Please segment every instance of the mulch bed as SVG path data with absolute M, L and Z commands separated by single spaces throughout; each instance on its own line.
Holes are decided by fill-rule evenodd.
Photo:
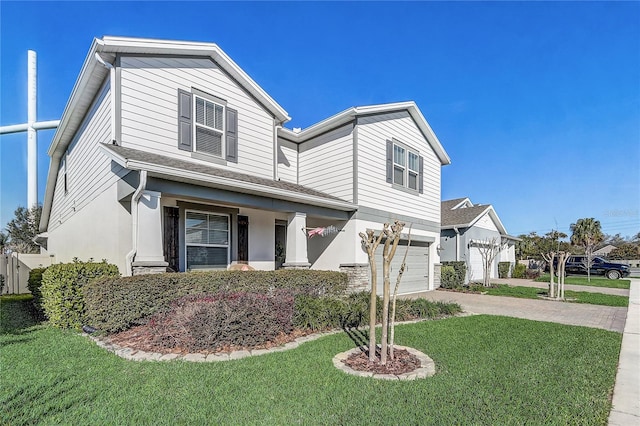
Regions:
M 359 351 L 349 356 L 344 362 L 344 364 L 356 371 L 362 371 L 371 372 L 375 374 L 387 374 L 396 375 L 411 372 L 421 367 L 421 362 L 416 356 L 403 349 L 394 349 L 394 359 L 387 359 L 386 365 L 383 365 L 378 362 L 370 362 L 369 359 L 368 351 Z M 379 353 L 377 357 L 379 360 Z
M 168 348 L 158 343 L 156 337 L 147 325 L 141 325 L 119 333 L 108 336 L 106 340 L 119 346 L 141 351 L 165 354 L 173 353 L 182 355 L 189 353 L 216 354 L 228 353 L 240 350 L 246 350 L 267 349 L 283 345 L 301 337 L 315 333 L 310 331 L 294 330 L 288 334 L 283 333 L 278 336 L 272 341 L 259 345 L 250 347 L 236 346 L 227 346 L 206 351 L 191 351 L 181 347 L 172 348 Z

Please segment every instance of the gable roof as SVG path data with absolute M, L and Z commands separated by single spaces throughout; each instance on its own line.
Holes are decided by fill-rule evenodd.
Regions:
M 477 204 L 470 207 L 459 207 L 466 202 L 471 203 L 469 198 L 460 198 L 441 202 L 441 229 L 466 228 L 472 227 L 476 223 L 486 214 L 490 216 L 497 228 L 499 233 L 503 236 L 511 239 L 518 240 L 516 237 L 509 236 L 505 228 L 494 209 L 492 205 L 483 205 Z
M 285 200 L 325 207 L 343 211 L 357 211 L 357 205 L 334 196 L 304 186 L 282 181 L 278 181 L 245 174 L 171 157 L 114 145 L 100 144 L 102 148 L 113 161 L 130 170 L 145 170 L 151 174 L 169 180 L 186 181 L 200 185 L 226 189 L 236 192 L 250 193 Z
M 210 58 L 232 77 L 270 112 L 281 123 L 291 120 L 286 111 L 278 104 L 221 49 L 213 43 L 135 38 L 105 36 L 101 39 L 95 38 L 92 43 L 64 111 L 59 125 L 51 143 L 48 154 L 53 156 L 64 151 L 77 131 L 109 71 L 97 61 L 96 54 L 107 62 L 115 60 L 116 54 L 167 55 L 175 56 L 180 55 L 198 56 Z
M 451 163 L 450 158 L 435 134 L 417 106 L 413 101 L 352 107 L 315 124 L 299 132 L 295 132 L 286 128 L 278 128 L 278 135 L 298 143 L 302 142 L 352 121 L 359 116 L 386 113 L 400 111 L 407 111 L 425 137 L 436 154 L 442 165 L 447 165 Z

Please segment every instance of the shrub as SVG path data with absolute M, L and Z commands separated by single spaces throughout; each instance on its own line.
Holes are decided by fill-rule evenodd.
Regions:
M 527 268 L 525 272 L 525 274 L 526 278 L 531 279 L 537 279 L 541 274 L 539 270 L 537 269 L 531 269 Z
M 37 311 L 42 312 L 42 295 L 41 291 L 42 277 L 47 268 L 35 268 L 30 271 L 27 285 L 29 290 L 33 296 L 33 305 Z
M 512 277 L 515 278 L 524 278 L 525 276 L 526 266 L 522 264 L 518 263 L 517 262 L 514 266 L 512 273 Z
M 93 278 L 104 276 L 117 277 L 118 273 L 117 266 L 103 262 L 99 263 L 89 262 L 82 262 L 74 260 L 74 263 L 58 264 L 48 267 L 42 275 L 41 293 L 42 297 L 42 307 L 47 318 L 52 325 L 59 328 L 80 328 L 83 323 L 85 304 L 83 293 L 83 287 Z
M 197 295 L 186 296 L 171 303 L 171 309 L 152 318 L 149 325 L 154 335 L 155 343 L 166 348 L 181 348 L 191 351 L 216 350 L 231 346 L 236 347 L 257 346 L 274 340 L 279 334 L 292 332 L 293 306 L 293 298 L 291 291 L 279 290 L 270 295 L 241 292 Z
M 279 289 L 290 289 L 293 296 L 334 297 L 345 295 L 347 287 L 347 277 L 344 273 L 328 271 L 292 270 L 280 270 L 276 271 L 216 271 L 146 275 L 117 278 L 106 278 L 90 283 L 85 289 L 87 323 L 105 332 L 115 332 L 124 330 L 132 326 L 145 324 L 150 316 L 168 310 L 172 301 L 188 295 L 240 292 L 270 294 Z
M 466 275 L 466 266 L 465 262 L 459 261 L 446 261 L 442 262 L 441 277 L 441 287 L 446 288 L 453 289 L 461 287 L 464 284 Z
M 509 262 L 499 262 L 498 265 L 498 272 L 499 278 L 509 278 L 509 274 L 511 267 L 511 263 Z

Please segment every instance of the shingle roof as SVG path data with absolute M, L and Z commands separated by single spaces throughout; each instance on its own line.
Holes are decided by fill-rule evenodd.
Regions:
M 445 227 L 459 225 L 467 225 L 471 223 L 482 214 L 491 206 L 487 205 L 476 205 L 472 207 L 460 208 L 452 210 L 451 208 L 461 202 L 464 198 L 461 199 L 453 200 L 441 203 L 441 227 Z
M 126 161 L 132 161 L 164 167 L 171 169 L 178 169 L 204 175 L 219 177 L 285 191 L 317 197 L 336 202 L 349 203 L 344 200 L 326 193 L 303 186 L 283 181 L 277 181 L 232 171 L 166 156 L 153 153 L 115 145 L 108 145 L 104 144 L 103 147 L 121 157 Z M 171 170 L 167 170 L 167 175 L 171 175 Z M 354 204 L 354 211 L 356 207 Z
M 458 199 L 446 200 L 445 200 L 441 202 L 441 207 L 443 213 L 446 210 L 450 210 L 463 201 L 468 198 L 456 198 Z

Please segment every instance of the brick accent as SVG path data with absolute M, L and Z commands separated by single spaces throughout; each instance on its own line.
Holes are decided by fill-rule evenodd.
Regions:
M 369 264 L 341 264 L 339 268 L 341 272 L 346 273 L 348 277 L 348 291 L 351 292 L 365 291 L 370 289 L 370 282 L 369 277 L 370 273 Z

